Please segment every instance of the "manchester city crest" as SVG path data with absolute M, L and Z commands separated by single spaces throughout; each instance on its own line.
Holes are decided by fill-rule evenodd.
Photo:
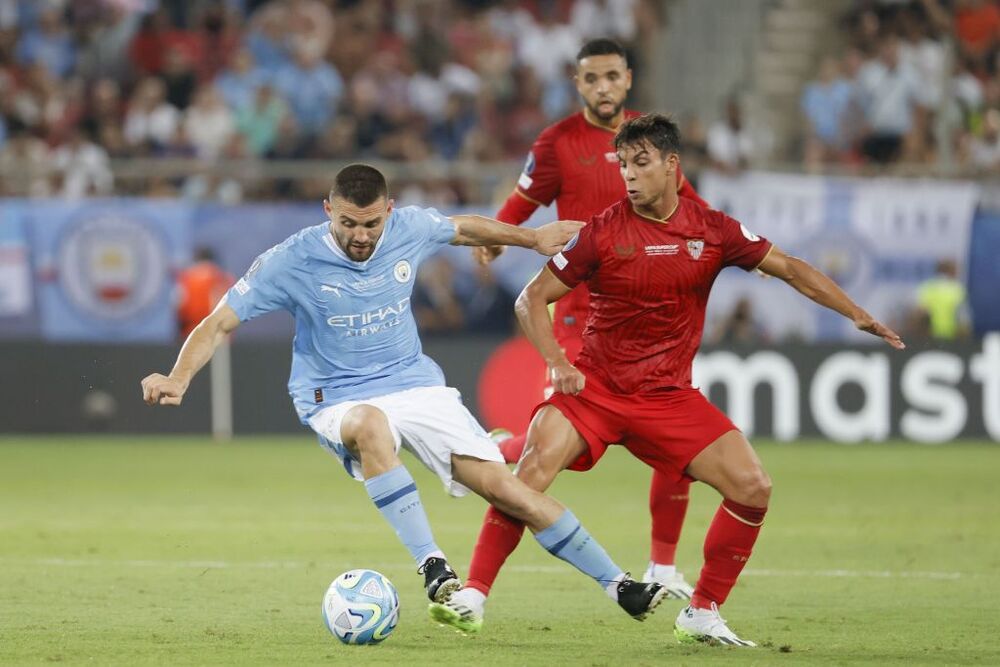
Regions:
M 704 248 L 704 239 L 693 239 L 687 241 L 686 246 L 689 253 L 693 259 L 698 260 L 700 257 Z
M 395 265 L 393 273 L 395 280 L 401 283 L 405 283 L 410 279 L 411 273 L 411 268 L 410 263 L 406 260 L 401 260 Z

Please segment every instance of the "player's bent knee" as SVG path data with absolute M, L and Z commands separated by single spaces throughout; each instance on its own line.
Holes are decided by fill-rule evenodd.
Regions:
M 741 503 L 753 507 L 767 507 L 770 499 L 772 487 L 771 479 L 763 469 L 758 467 L 744 477 L 739 485 L 739 490 L 741 498 L 736 500 Z
M 341 423 L 341 436 L 344 443 L 361 451 L 383 447 L 387 442 L 392 444 L 392 434 L 385 414 L 378 408 L 368 405 L 359 405 L 350 409 L 345 415 Z

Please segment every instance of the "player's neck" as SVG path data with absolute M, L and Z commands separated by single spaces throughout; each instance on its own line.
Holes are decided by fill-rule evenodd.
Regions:
M 663 197 L 648 205 L 640 206 L 632 205 L 633 211 L 640 216 L 658 222 L 668 222 L 677 210 L 679 206 L 679 196 L 673 192 L 668 192 Z
M 583 109 L 583 114 L 586 121 L 590 124 L 603 129 L 616 133 L 619 127 L 625 119 L 625 113 L 624 108 L 618 112 L 612 119 L 605 120 L 593 114 L 589 108 L 585 106 Z

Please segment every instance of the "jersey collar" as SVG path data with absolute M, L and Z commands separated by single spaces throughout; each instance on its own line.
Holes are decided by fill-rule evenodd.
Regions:
M 661 224 L 668 224 L 676 214 L 679 209 L 680 203 L 680 197 L 678 197 L 674 207 L 666 217 L 662 219 L 642 214 L 637 211 L 631 201 L 629 203 L 630 208 L 635 215 L 644 219 L 652 221 Z

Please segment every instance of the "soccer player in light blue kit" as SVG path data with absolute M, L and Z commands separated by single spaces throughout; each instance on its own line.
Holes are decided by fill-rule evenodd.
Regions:
M 188 337 L 169 376 L 154 373 L 142 380 L 144 399 L 149 405 L 179 405 L 193 376 L 210 360 L 216 346 L 242 322 L 281 308 L 296 318 L 289 392 L 301 421 L 318 433 L 321 445 L 335 455 L 353 477 L 364 482 L 368 494 L 417 563 L 431 602 L 445 602 L 461 583 L 436 544 L 414 481 L 397 454 L 402 445 L 442 479 L 448 492 L 459 497 L 471 489 L 501 511 L 524 522 L 544 548 L 592 577 L 628 613 L 641 621 L 665 596 L 660 584 L 636 582 L 617 566 L 570 512 L 553 499 L 527 487 L 508 470 L 498 449 L 464 406 L 457 391 L 446 386 L 441 368 L 423 353 L 409 303 L 419 263 L 443 245 L 518 245 L 553 256 L 583 224 L 561 220 L 532 230 L 473 215 L 443 216 L 434 209 L 394 208 L 383 175 L 373 167 L 358 164 L 340 170 L 324 209 L 330 221 L 303 230 L 261 255 L 213 311 Z

